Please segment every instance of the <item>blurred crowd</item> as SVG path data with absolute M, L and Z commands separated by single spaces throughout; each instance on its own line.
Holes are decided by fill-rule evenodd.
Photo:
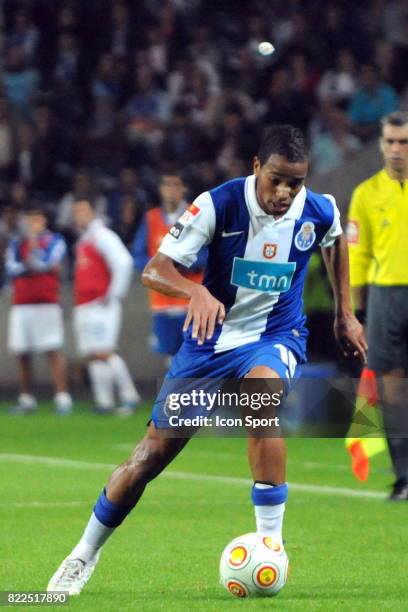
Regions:
M 252 0 L 103 0 L 84 2 L 77 0 L 2 0 L 0 11 L 0 42 L 2 63 L 0 71 L 0 242 L 18 230 L 19 212 L 33 193 L 49 205 L 56 227 L 69 238 L 72 229 L 72 202 L 79 197 L 93 198 L 100 212 L 129 246 L 145 210 L 157 202 L 157 174 L 169 163 L 182 171 L 193 195 L 226 179 L 248 173 L 251 159 L 264 126 L 276 121 L 295 124 L 309 133 L 314 170 L 322 173 L 330 171 L 376 136 L 379 117 L 399 107 L 407 108 L 408 22 L 407 4 L 396 0 L 368 0 L 362 3 L 346 0 L 322 3 L 309 0 Z

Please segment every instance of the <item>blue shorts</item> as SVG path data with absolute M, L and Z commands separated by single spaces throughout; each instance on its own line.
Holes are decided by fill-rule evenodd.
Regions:
M 153 334 L 153 348 L 156 352 L 167 355 L 175 355 L 180 348 L 183 341 L 183 333 L 182 329 L 186 315 L 184 314 L 156 313 L 158 314 L 153 314 L 152 320 Z
M 241 380 L 252 369 L 257 366 L 265 366 L 274 370 L 285 383 L 285 391 L 289 391 L 290 383 L 297 375 L 297 360 L 293 352 L 286 348 L 283 340 L 281 336 L 275 341 L 271 338 L 247 344 L 232 350 L 216 354 L 211 346 L 198 346 L 195 341 L 189 340 L 183 343 L 179 351 L 172 361 L 170 369 L 166 376 L 153 407 L 151 418 L 157 428 L 169 428 L 169 417 L 173 414 L 169 409 L 169 395 L 177 393 L 189 393 L 194 389 L 198 387 L 214 392 L 221 387 L 223 381 L 230 379 Z M 184 413 L 192 417 L 209 415 L 208 407 L 204 405 L 187 407 Z

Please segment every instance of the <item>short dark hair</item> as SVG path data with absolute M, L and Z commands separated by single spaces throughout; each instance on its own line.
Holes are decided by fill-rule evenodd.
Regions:
M 291 163 L 303 161 L 307 159 L 309 154 L 308 146 L 304 135 L 300 129 L 291 125 L 282 124 L 284 125 L 273 125 L 266 131 L 258 151 L 258 155 L 261 165 L 265 164 L 272 154 L 276 154 L 285 157 Z
M 386 125 L 390 125 L 400 127 L 406 125 L 408 122 L 408 112 L 400 111 L 394 111 L 384 116 L 381 120 L 381 125 L 383 129 Z
M 49 211 L 45 203 L 40 200 L 35 198 L 31 198 L 23 210 L 23 214 L 28 215 L 34 215 L 38 214 L 44 216 L 48 221 Z
M 169 162 L 169 163 L 161 166 L 159 173 L 159 179 L 160 183 L 162 182 L 164 177 L 168 177 L 169 176 L 174 177 L 178 177 L 183 183 L 187 182 L 185 180 L 184 173 L 178 166 Z

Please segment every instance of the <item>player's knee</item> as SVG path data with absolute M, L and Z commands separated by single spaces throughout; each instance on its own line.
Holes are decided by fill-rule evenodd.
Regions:
M 265 366 L 255 366 L 245 375 L 245 379 L 252 378 L 263 379 L 267 378 L 279 379 L 280 375 L 276 371 L 269 367 Z
M 249 398 L 253 409 L 258 409 L 262 407 L 254 404 L 263 394 L 267 394 L 271 397 L 271 402 L 262 403 L 262 406 L 268 406 L 270 407 L 271 403 L 276 406 L 272 401 L 277 396 L 282 397 L 284 389 L 284 383 L 282 379 L 276 371 L 266 366 L 257 366 L 250 370 L 241 383 L 241 393 L 245 393 Z M 262 397 L 265 399 L 266 395 Z

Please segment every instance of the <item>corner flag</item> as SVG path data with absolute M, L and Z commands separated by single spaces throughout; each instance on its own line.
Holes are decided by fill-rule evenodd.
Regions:
M 351 456 L 352 462 L 352 470 L 357 479 L 365 482 L 368 478 L 370 470 L 370 458 L 386 449 L 386 442 L 382 433 L 383 428 L 380 410 L 378 405 L 379 401 L 377 382 L 374 371 L 364 367 L 361 375 L 357 391 L 355 411 L 345 442 L 346 447 Z

